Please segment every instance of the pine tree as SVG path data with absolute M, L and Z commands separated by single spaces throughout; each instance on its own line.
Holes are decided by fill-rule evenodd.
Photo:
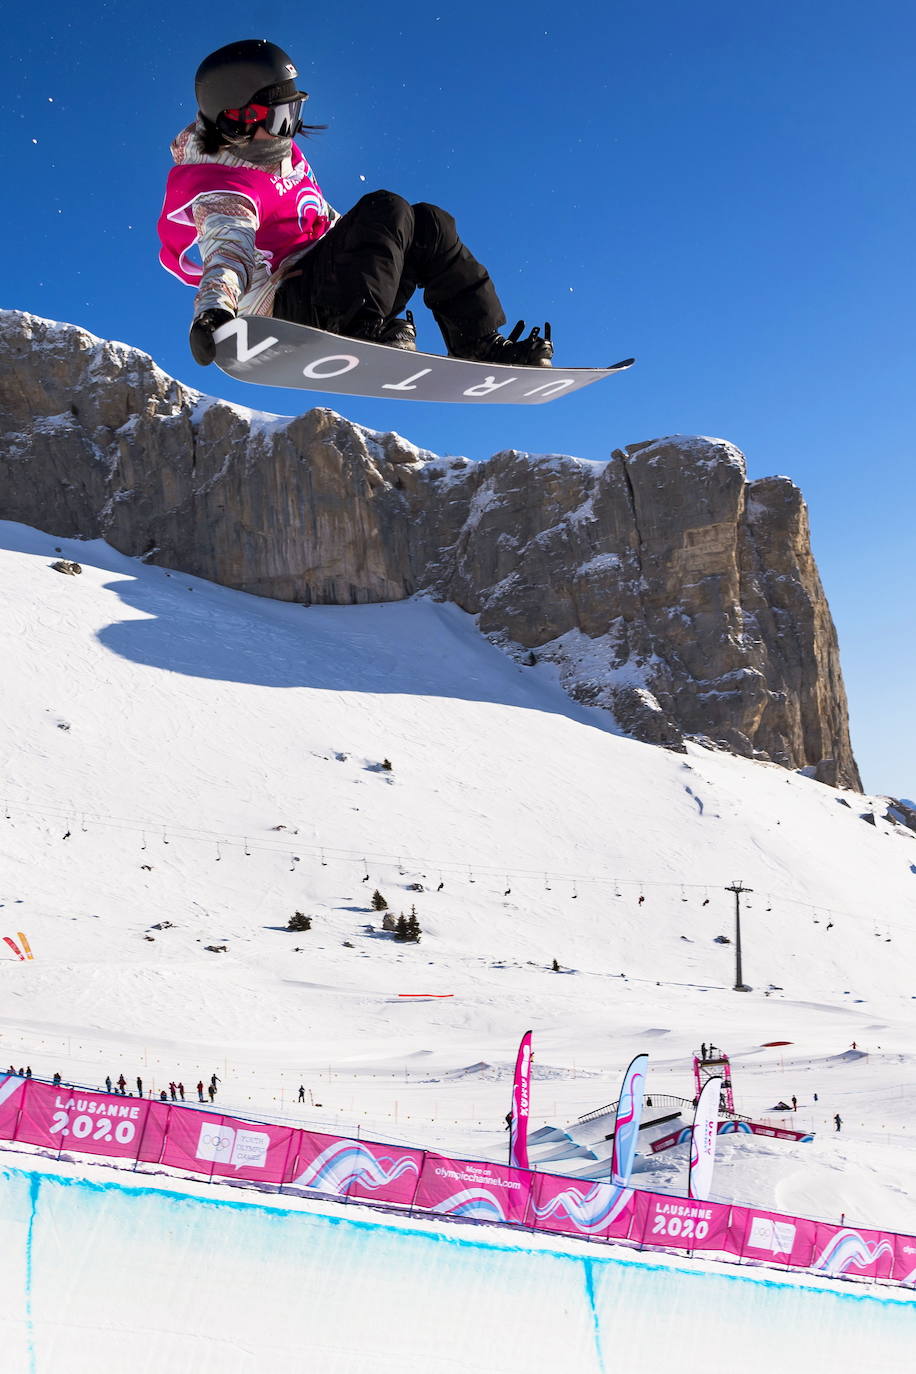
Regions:
M 406 941 L 408 937 L 407 932 L 407 920 L 402 912 L 397 918 L 396 927 L 396 934 L 395 938 L 399 941 Z
M 406 939 L 411 942 L 419 943 L 421 936 L 421 929 L 417 915 L 415 906 L 412 906 L 409 917 L 406 922 Z
M 373 893 L 371 901 L 372 908 L 377 911 L 382 911 L 388 909 L 388 903 L 377 888 Z

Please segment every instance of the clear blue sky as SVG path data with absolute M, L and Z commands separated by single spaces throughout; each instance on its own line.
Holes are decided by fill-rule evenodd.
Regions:
M 7 281 L 2 302 L 141 347 L 180 380 L 229 399 L 284 415 L 327 403 L 373 429 L 395 429 L 422 447 L 479 458 L 509 447 L 603 459 L 617 446 L 677 432 L 726 437 L 746 452 L 750 475 L 788 474 L 802 488 L 810 507 L 815 551 L 840 635 L 855 747 L 868 790 L 916 794 L 914 599 L 914 151 L 916 147 L 916 9 L 911 0 L 778 0 L 771 4 L 681 0 L 467 3 L 310 5 L 279 0 L 254 21 L 250 4 L 186 7 L 52 2 L 7 12 L 0 70 L 7 114 L 3 145 L 8 199 L 0 245 Z M 552 320 L 559 361 L 600 365 L 635 353 L 638 367 L 585 393 L 531 411 L 352 400 L 256 388 L 196 367 L 185 346 L 192 296 L 158 266 L 155 230 L 172 135 L 194 116 L 193 73 L 205 53 L 239 37 L 268 37 L 290 51 L 312 96 L 306 117 L 331 127 L 306 148 L 329 200 L 344 211 L 367 190 L 383 186 L 451 209 L 466 240 L 492 271 L 509 319 Z M 438 333 L 427 316 L 420 325 L 420 347 L 439 348 Z

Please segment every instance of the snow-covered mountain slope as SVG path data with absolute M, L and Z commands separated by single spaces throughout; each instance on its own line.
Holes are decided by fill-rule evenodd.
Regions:
M 760 1119 L 779 1099 L 799 1098 L 792 1124 L 819 1132 L 811 1146 L 732 1138 L 721 1141 L 716 1196 L 902 1230 L 916 1230 L 907 1163 L 914 1116 L 916 835 L 883 819 L 887 804 L 696 746 L 682 757 L 617 736 L 604 715 L 573 704 L 544 667 L 522 668 L 481 638 L 469 616 L 431 601 L 311 609 L 253 598 L 120 556 L 101 543 L 72 543 L 6 523 L 0 527 L 2 748 L 0 934 L 27 934 L 36 959 L 22 964 L 3 946 L 0 1058 L 81 1083 L 142 1073 L 147 1088 L 220 1075 L 219 1105 L 484 1155 L 502 1155 L 511 1068 L 520 1033 L 535 1028 L 534 1125 L 563 1123 L 616 1097 L 621 1071 L 638 1049 L 650 1052 L 649 1091 L 693 1096 L 689 1057 L 704 1039 L 732 1055 L 737 1109 Z M 395 943 L 370 904 L 377 888 L 395 913 L 415 907 L 424 934 L 418 946 Z M 647 1185 L 684 1191 L 685 1158 L 680 1150 L 641 1163 Z M 742 906 L 745 993 L 734 992 L 734 919 L 733 880 L 753 890 Z M 309 932 L 284 930 L 295 910 L 313 917 Z M 79 577 L 52 570 L 59 558 L 79 561 Z

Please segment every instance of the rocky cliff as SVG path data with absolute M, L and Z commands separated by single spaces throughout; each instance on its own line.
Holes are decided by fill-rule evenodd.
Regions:
M 478 616 L 481 629 L 525 662 L 551 660 L 574 697 L 612 710 L 625 731 L 677 749 L 687 735 L 789 767 L 810 769 L 826 783 L 858 787 L 836 637 L 811 550 L 805 505 L 796 486 L 783 476 L 747 483 L 743 455 L 723 440 L 679 436 L 628 446 L 605 463 L 504 452 L 483 463 L 441 459 L 413 448 L 396 434 L 373 434 L 322 408 L 282 421 L 199 396 L 164 374 L 143 352 L 18 312 L 0 312 L 0 516 L 68 537 L 102 537 L 121 551 L 257 594 L 298 601 L 342 603 L 399 599 L 424 590 Z

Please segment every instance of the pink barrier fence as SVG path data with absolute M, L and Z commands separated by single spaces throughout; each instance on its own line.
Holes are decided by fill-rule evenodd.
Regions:
M 37 1080 L 0 1076 L 0 1139 L 64 1152 L 97 1155 L 109 1160 L 161 1165 L 208 1178 L 229 1178 L 473 1220 L 482 1220 L 593 1239 L 626 1241 L 650 1248 L 711 1252 L 722 1257 L 800 1268 L 824 1274 L 916 1285 L 916 1237 L 829 1224 L 748 1207 L 691 1200 L 497 1165 L 226 1116 L 207 1109 L 53 1086 Z
M 771 1127 L 761 1123 L 729 1120 L 718 1121 L 717 1135 L 740 1134 L 754 1134 L 784 1140 L 799 1142 L 810 1142 L 815 1138 L 812 1134 L 787 1128 Z M 651 1153 L 658 1153 L 690 1140 L 692 1127 L 687 1125 L 650 1143 Z

